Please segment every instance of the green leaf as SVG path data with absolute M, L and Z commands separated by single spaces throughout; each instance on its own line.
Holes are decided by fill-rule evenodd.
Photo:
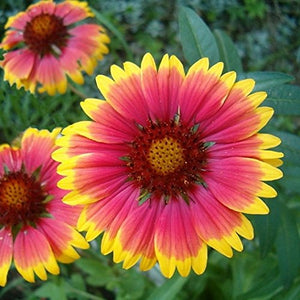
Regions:
M 295 193 L 299 195 L 300 193 L 299 185 L 300 181 L 300 168 L 299 166 L 287 165 L 283 165 L 282 169 L 284 174 L 283 179 L 282 177 L 278 183 L 284 188 L 284 190 L 288 193 Z
M 244 73 L 238 74 L 238 80 L 249 78 L 250 78 L 254 79 L 256 83 L 255 86 L 254 91 L 265 91 L 265 90 L 270 88 L 275 87 L 275 89 L 280 85 L 282 85 L 286 83 L 288 83 L 294 80 L 294 77 L 290 75 L 284 73 L 278 72 L 247 72 L 249 73 Z
M 278 259 L 278 263 L 279 267 L 281 280 L 284 286 L 287 288 L 292 284 L 295 277 L 297 276 L 300 265 L 300 240 L 296 221 L 292 212 L 282 203 L 280 208 L 281 216 L 280 220 L 281 222 L 276 242 Z
M 0 288 L 0 299 L 2 299 L 2 296 L 7 293 L 11 291 L 11 290 L 15 290 L 23 284 L 24 282 L 23 278 L 20 276 L 21 277 L 12 278 L 7 282 L 6 286 Z M 5 298 L 4 296 L 3 298 Z
M 49 281 L 49 282 L 44 283 L 41 287 L 34 291 L 34 293 L 36 296 L 46 298 L 52 300 L 56 300 L 58 299 L 63 300 L 67 300 L 67 297 L 65 288 L 64 284 L 59 284 L 57 285 L 52 282 Z
M 293 288 L 291 288 L 287 291 L 279 298 L 277 299 L 292 300 L 299 300 L 300 290 L 300 286 L 299 282 L 295 282 Z
M 91 293 L 85 291 L 85 288 L 83 288 L 82 289 L 81 284 L 78 286 L 74 285 L 74 282 L 72 285 L 65 281 L 64 283 L 65 287 L 65 291 L 66 290 L 68 295 L 70 295 L 71 296 L 67 299 L 85 300 L 85 299 L 92 300 L 106 300 L 100 296 L 95 295 L 95 293 L 91 294 Z
M 80 290 L 84 292 L 85 290 L 86 292 L 85 280 L 84 282 L 83 274 L 81 273 L 75 273 L 71 275 L 70 286 L 73 286 Z
M 278 221 L 280 216 L 279 206 L 280 207 L 279 201 L 273 199 L 266 201 L 266 203 L 270 209 L 270 213 L 268 215 L 258 216 L 253 216 L 255 231 L 256 235 L 259 239 L 260 251 L 262 258 L 266 257 L 266 256 L 272 248 L 275 242 L 277 236 L 279 225 Z
M 235 255 L 232 259 L 230 264 L 232 275 L 232 299 L 236 299 L 238 294 L 239 295 L 243 293 L 243 291 L 248 290 L 251 285 L 252 279 L 253 275 L 254 277 L 255 270 L 254 268 L 256 267 L 254 259 L 248 254 L 250 253 L 244 253 L 242 257 L 240 254 Z
M 275 277 L 273 273 L 268 279 L 267 281 L 266 279 L 263 281 L 258 281 L 256 285 L 250 290 L 243 294 L 238 296 L 237 299 L 242 300 L 254 299 L 266 296 L 268 296 L 267 300 L 268 299 L 271 299 L 272 295 L 274 295 L 278 293 L 282 288 L 280 284 L 280 277 L 278 276 Z
M 277 259 L 273 255 L 269 255 L 263 259 L 259 258 L 254 252 L 247 251 L 243 253 L 237 253 L 233 259 L 231 264 L 233 281 L 232 286 L 232 297 L 228 299 L 244 300 L 248 299 L 259 300 L 266 299 L 270 300 L 270 297 L 280 292 L 283 288 L 280 282 L 278 271 Z
M 156 299 L 163 300 L 170 300 L 175 299 L 175 297 L 180 291 L 188 279 L 188 277 L 181 277 L 181 276 L 177 274 L 171 278 L 166 280 L 165 283 L 156 289 L 154 291 L 146 300 L 158 300 Z
M 188 295 L 184 299 L 196 300 L 201 299 L 201 295 L 205 290 L 207 286 L 209 278 L 209 272 L 206 272 L 200 276 L 194 273 L 190 274 L 189 279 L 186 283 L 184 287 L 184 292 Z M 178 296 L 176 299 L 179 298 Z
M 224 62 L 224 71 L 226 72 L 231 71 L 235 71 L 239 73 L 243 71 L 242 67 L 242 63 L 237 51 L 237 50 L 233 42 L 229 36 L 223 31 L 218 29 L 214 31 L 214 32 L 220 55 L 220 60 Z
M 298 165 L 299 167 L 300 165 L 300 137 L 294 134 L 286 132 L 280 131 L 272 131 L 272 133 L 281 139 L 281 143 L 279 147 L 278 146 L 278 150 L 282 151 L 285 155 L 283 159 L 284 163 L 283 167 L 287 164 L 291 164 L 294 166 Z
M 128 300 L 143 299 L 143 297 L 142 297 L 145 287 L 145 281 L 144 276 L 143 276 L 134 269 L 129 269 L 131 270 L 121 270 L 117 283 L 115 281 L 114 288 L 110 290 L 118 290 L 118 292 L 116 300 Z
M 290 85 L 280 85 L 282 86 L 272 87 L 266 90 L 268 94 L 268 98 L 264 103 L 265 105 L 273 107 L 277 113 L 287 115 L 300 115 L 300 86 Z
M 283 161 L 284 163 L 281 167 L 284 174 L 283 178 L 282 178 L 277 182 L 286 190 L 284 191 L 300 194 L 299 186 L 300 178 L 300 137 L 294 134 L 286 132 L 278 131 L 272 131 L 272 135 L 273 134 L 277 136 L 282 140 L 281 145 L 276 148 L 284 153 Z
M 81 258 L 81 259 L 75 262 L 75 263 L 81 270 L 89 275 L 86 280 L 90 285 L 95 286 L 103 286 L 113 280 L 115 280 L 115 276 L 112 268 L 106 265 L 100 261 L 95 259 L 89 258 Z
M 214 36 L 211 31 L 201 18 L 191 9 L 186 7 L 180 7 L 179 12 L 179 36 L 183 49 L 184 55 L 189 64 L 192 64 L 202 57 L 208 57 L 211 65 L 219 61 L 219 53 L 216 41 Z
M 133 56 L 129 46 L 128 45 L 122 34 L 106 17 L 98 11 L 92 8 L 91 9 L 91 10 L 95 16 L 96 19 L 114 34 L 117 39 L 118 39 L 124 48 L 125 51 L 127 56 L 127 59 L 131 61 L 133 60 Z

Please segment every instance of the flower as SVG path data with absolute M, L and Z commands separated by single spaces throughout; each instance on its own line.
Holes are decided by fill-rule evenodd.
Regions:
M 112 252 L 115 263 L 123 261 L 123 267 L 127 269 L 140 262 L 140 270 L 150 270 L 158 260 L 162 274 L 170 278 L 177 269 L 181 276 L 187 276 L 192 268 L 197 275 L 205 271 L 207 261 L 207 245 L 228 257 L 233 256 L 233 250 L 242 251 L 243 247 L 239 235 L 247 239 L 253 239 L 253 227 L 244 214 L 266 214 L 270 210 L 259 197 L 276 197 L 276 191 L 264 182 L 281 178 L 283 173 L 277 168 L 281 163 L 282 153 L 266 149 L 279 145 L 280 139 L 272 135 L 258 132 L 266 124 L 273 114 L 273 109 L 268 107 L 258 107 L 266 97 L 266 92 L 250 93 L 256 84 L 251 78 L 236 82 L 236 72 L 229 72 L 222 75 L 223 63 L 218 63 L 209 68 L 209 60 L 205 57 L 192 65 L 186 74 L 180 61 L 174 56 L 164 56 L 157 70 L 153 57 L 146 53 L 140 67 L 130 62 L 124 62 L 124 70 L 114 64 L 111 68 L 112 79 L 101 74 L 96 77 L 97 84 L 106 101 L 87 99 L 81 103 L 83 110 L 93 121 L 82 121 L 71 125 L 63 130 L 63 137 L 56 141 L 61 148 L 54 152 L 52 157 L 61 163 L 57 172 L 65 177 L 59 181 L 58 186 L 70 192 L 62 199 L 65 203 L 84 206 L 78 222 L 78 230 L 87 231 L 86 238 L 91 241 L 104 231 L 100 250 L 105 254 Z
M 72 207 L 65 204 L 60 200 L 67 193 L 57 187 L 57 183 L 61 176 L 56 173 L 57 162 L 51 158 L 52 151 L 56 149 L 55 141 L 60 131 L 59 127 L 51 132 L 44 130 L 39 131 L 30 127 L 24 133 L 20 141 L 20 146 L 11 146 L 4 144 L 0 146 L 0 271 L 0 285 L 4 286 L 7 281 L 7 274 L 13 259 L 16 269 L 28 282 L 34 282 L 34 272 L 42 281 L 47 279 L 46 270 L 53 274 L 59 274 L 59 267 L 57 261 L 64 263 L 69 263 L 80 257 L 72 246 L 85 249 L 90 246 L 83 237 L 74 229 L 80 212 L 80 207 Z
M 87 18 L 93 16 L 86 2 L 72 1 L 66 1 L 56 4 L 51 1 L 41 1 L 28 7 L 26 11 L 18 13 L 16 16 L 10 17 L 5 26 L 8 29 L 0 46 L 3 50 L 10 50 L 5 55 L 1 65 L 4 70 L 4 79 L 8 81 L 11 85 L 15 83 L 18 89 L 22 87 L 34 94 L 37 87 L 39 92 L 46 92 L 52 96 L 57 92 L 61 93 L 66 93 L 67 83 L 66 75 L 79 84 L 83 84 L 84 80 L 81 71 L 85 71 L 90 76 L 97 64 L 97 60 L 101 60 L 104 54 L 108 53 L 108 49 L 106 45 L 110 41 L 104 30 L 101 26 L 94 24 L 83 24 L 76 26 L 74 24 Z

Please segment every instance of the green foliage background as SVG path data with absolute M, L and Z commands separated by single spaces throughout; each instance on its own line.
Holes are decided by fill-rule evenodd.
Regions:
M 79 102 L 88 97 L 101 97 L 94 80 L 96 74 L 109 74 L 109 66 L 130 60 L 139 64 L 144 52 L 151 52 L 158 62 L 164 53 L 175 54 L 188 66 L 202 56 L 208 56 L 211 62 L 225 61 L 225 71 L 236 70 L 240 79 L 250 77 L 256 80 L 256 90 L 265 90 L 269 93 L 265 104 L 275 108 L 275 116 L 264 131 L 273 133 L 282 139 L 282 145 L 277 149 L 285 153 L 283 169 L 285 177 L 274 184 L 278 192 L 277 199 L 265 200 L 271 211 L 267 216 L 249 216 L 255 227 L 255 241 L 243 241 L 245 249 L 242 253 L 235 253 L 231 260 L 211 250 L 206 272 L 200 276 L 192 274 L 186 278 L 175 275 L 170 281 L 162 277 L 158 268 L 142 273 L 136 267 L 126 271 L 118 264 L 113 264 L 111 256 L 101 256 L 99 248 L 99 238 L 91 244 L 91 249 L 81 252 L 82 258 L 72 265 L 61 265 L 61 276 L 49 276 L 49 281 L 28 284 L 12 269 L 9 275 L 8 285 L 0 290 L 0 299 L 77 299 L 160 300 L 211 299 L 296 300 L 300 299 L 300 241 L 299 237 L 300 215 L 300 89 L 299 85 L 300 75 L 300 30 L 300 1 L 226 0 L 214 0 L 210 1 L 192 0 L 165 1 L 153 0 L 105 0 L 89 2 L 95 13 L 94 21 L 106 27 L 111 38 L 110 53 L 98 66 L 93 77 L 85 76 L 86 82 L 83 86 L 74 86 L 64 96 L 32 95 L 0 80 L 0 142 L 8 142 L 29 126 L 40 128 L 64 127 L 74 122 L 87 118 L 80 109 Z M 35 1 L 7 0 L 0 2 L 0 37 L 4 32 L 4 27 L 7 17 L 23 10 Z

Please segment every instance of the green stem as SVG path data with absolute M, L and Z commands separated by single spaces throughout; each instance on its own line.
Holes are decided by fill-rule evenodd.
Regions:
M 131 51 L 126 41 L 123 37 L 121 32 L 106 18 L 105 19 L 104 15 L 92 8 L 91 9 L 91 10 L 94 14 L 97 20 L 101 23 L 108 29 L 113 33 L 123 46 L 127 56 L 127 59 L 132 61 L 133 60 L 133 56 Z
M 82 291 L 71 286 L 69 286 L 70 291 L 76 294 L 87 298 L 87 299 L 94 300 L 105 300 L 104 298 L 97 296 L 91 295 L 90 293 Z
M 71 84 L 68 82 L 68 86 L 72 92 L 73 92 L 81 98 L 83 99 L 81 100 L 88 98 L 85 94 L 84 94 Z

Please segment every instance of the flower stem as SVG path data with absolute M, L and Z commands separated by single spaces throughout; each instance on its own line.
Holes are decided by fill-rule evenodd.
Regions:
M 68 82 L 68 86 L 72 92 L 73 92 L 81 98 L 84 99 L 88 98 L 85 94 L 80 91 L 75 87 L 71 84 L 69 83 Z

